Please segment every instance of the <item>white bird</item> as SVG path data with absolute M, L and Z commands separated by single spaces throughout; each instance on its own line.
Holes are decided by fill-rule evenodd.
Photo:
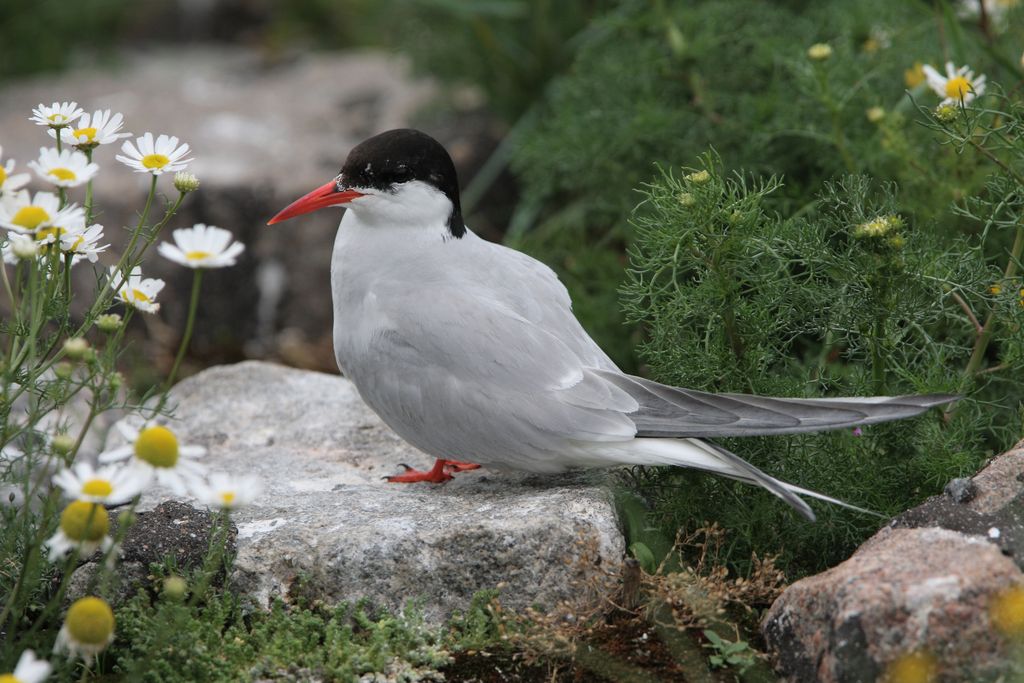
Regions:
M 630 465 L 674 465 L 700 469 L 762 486 L 813 521 L 815 515 L 798 493 L 845 505 L 841 501 L 775 479 L 707 438 L 810 432 L 864 425 L 912 416 L 957 398 L 949 395 L 808 399 L 708 393 L 669 386 L 622 372 L 585 331 L 573 314 L 569 294 L 552 269 L 527 255 L 476 236 L 462 221 L 456 168 L 442 145 L 424 133 L 403 128 L 376 135 L 352 149 L 337 177 L 284 208 L 269 224 L 325 207 L 346 207 L 334 245 L 331 270 L 334 313 L 334 347 L 339 368 L 355 385 L 364 401 L 404 440 L 438 459 L 432 469 L 388 477 L 393 482 L 446 481 L 456 472 L 479 466 L 554 474 L 568 469 Z

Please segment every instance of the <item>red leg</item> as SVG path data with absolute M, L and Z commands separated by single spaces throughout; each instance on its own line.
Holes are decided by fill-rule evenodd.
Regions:
M 415 470 L 407 465 L 402 465 L 406 470 L 403 474 L 384 477 L 389 483 L 411 483 L 420 482 L 443 483 L 453 478 L 451 474 L 469 470 L 478 469 L 480 465 L 473 463 L 441 459 L 437 459 L 430 471 Z
M 444 460 L 445 464 L 445 471 L 452 473 L 474 470 L 481 468 L 481 465 L 474 463 L 451 460 Z

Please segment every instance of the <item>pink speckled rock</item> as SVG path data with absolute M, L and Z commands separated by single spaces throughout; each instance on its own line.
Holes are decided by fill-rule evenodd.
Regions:
M 761 629 L 776 657 L 780 671 L 788 681 L 871 682 L 882 679 L 889 664 L 910 653 L 926 653 L 940 681 L 988 680 L 1008 671 L 1010 643 L 994 630 L 988 614 L 992 600 L 1010 586 L 1024 584 L 1024 577 L 1017 565 L 987 538 L 939 528 L 886 528 L 864 544 L 849 560 L 821 574 L 798 581 L 788 588 L 769 610 Z

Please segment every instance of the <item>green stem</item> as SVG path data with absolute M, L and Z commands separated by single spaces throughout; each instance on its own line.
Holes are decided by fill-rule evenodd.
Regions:
M 885 330 L 885 316 L 881 314 L 876 318 L 874 329 L 871 354 L 872 358 L 872 375 L 873 391 L 874 395 L 879 396 L 884 395 L 885 383 L 885 360 L 883 350 L 883 341 Z
M 85 202 L 86 224 L 86 228 L 92 224 L 93 215 L 92 211 L 93 207 L 93 181 L 90 179 L 87 183 L 86 188 Z M 93 149 L 88 147 L 85 151 L 88 163 L 92 163 Z
M 972 354 L 964 371 L 958 393 L 962 394 L 979 371 L 992 336 L 997 322 L 996 311 L 992 309 L 988 314 L 972 349 Z M 1011 248 L 1009 259 L 1004 271 L 1003 282 L 1007 282 L 1016 276 L 1024 249 L 1024 224 L 1017 227 L 1014 243 Z M 944 414 L 947 420 L 952 414 L 957 404 L 953 403 L 947 408 Z
M 187 350 L 191 339 L 197 310 L 201 285 L 203 270 L 197 268 L 194 272 L 194 276 L 186 326 L 174 363 L 165 383 L 165 394 L 172 386 L 180 365 Z

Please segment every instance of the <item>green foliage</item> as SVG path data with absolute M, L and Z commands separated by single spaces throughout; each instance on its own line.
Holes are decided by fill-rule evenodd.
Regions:
M 0 80 L 11 76 L 57 69 L 68 66 L 75 55 L 75 49 L 89 45 L 92 36 L 107 34 L 118 24 L 125 6 L 124 0 L 81 0 L 72 7 L 60 0 L 4 0 L 0 5 L 0 44 L 4 45 L 4 56 L 0 63 Z
M 1020 435 L 1019 405 L 1024 395 L 1017 350 L 1023 305 L 991 294 L 990 287 L 1005 275 L 979 238 L 946 238 L 932 221 L 918 222 L 897 212 L 901 202 L 894 187 L 853 175 L 825 186 L 815 206 L 794 218 L 784 218 L 766 208 L 781 182 L 775 178 L 758 181 L 726 172 L 716 154 L 704 155 L 702 168 L 680 174 L 665 170 L 647 187 L 634 219 L 636 235 L 622 296 L 628 316 L 648 332 L 638 349 L 654 377 L 667 383 L 707 390 L 790 396 L 840 396 L 970 392 L 973 397 L 944 418 L 938 410 L 913 420 L 830 433 L 723 440 L 723 444 L 779 478 L 891 515 L 938 491 L 952 477 L 972 474 L 992 449 L 1002 448 Z M 781 555 L 781 565 L 794 576 L 839 562 L 877 526 L 876 518 L 819 504 L 820 522 L 806 525 L 769 495 L 717 477 L 668 469 L 640 474 L 634 483 L 653 509 L 653 526 L 692 530 L 711 519 L 736 532 L 721 561 L 744 564 L 751 553 Z M 977 310 L 1000 311 L 1004 323 L 991 334 L 1001 362 L 998 372 L 962 375 L 971 362 L 979 335 L 956 300 Z
M 702 632 L 709 642 L 703 646 L 713 651 L 707 658 L 713 668 L 734 668 L 741 675 L 748 669 L 756 664 L 758 660 L 758 653 L 745 641 L 732 642 L 722 638 L 714 630 L 706 629 Z
M 946 210 L 950 202 L 981 190 L 988 172 L 975 149 L 959 154 L 932 144 L 930 131 L 914 123 L 915 110 L 905 92 L 904 72 L 920 61 L 940 66 L 945 59 L 968 64 L 992 80 L 1016 81 L 1018 46 L 1006 35 L 988 37 L 972 25 L 943 25 L 944 32 L 959 38 L 945 45 L 935 32 L 946 16 L 924 3 L 893 3 L 886 0 L 777 3 L 760 0 L 729 2 L 677 3 L 625 2 L 594 24 L 580 39 L 572 67 L 552 82 L 532 127 L 524 132 L 512 164 L 523 186 L 523 198 L 512 223 L 512 243 L 549 262 L 567 282 L 583 323 L 620 364 L 633 365 L 620 318 L 606 305 L 618 282 L 610 268 L 633 235 L 627 219 L 637 200 L 634 190 L 651 176 L 652 163 L 667 167 L 691 162 L 699 152 L 713 145 L 730 166 L 761 175 L 786 177 L 786 185 L 767 199 L 776 209 L 791 213 L 811 205 L 824 182 L 843 174 L 865 174 L 899 183 L 899 210 L 922 221 L 936 220 L 940 231 L 955 235 L 964 225 Z M 808 60 L 807 47 L 826 40 L 835 50 L 827 61 Z M 921 83 L 910 90 L 921 101 L 936 101 Z M 875 107 L 882 118 L 870 121 L 866 112 Z
M 218 593 L 200 606 L 165 599 L 154 603 L 146 593 L 140 593 L 118 612 L 118 639 L 107 658 L 113 672 L 126 680 L 153 683 L 185 681 L 246 681 L 290 674 L 297 679 L 318 678 L 329 681 L 351 681 L 364 674 L 379 672 L 403 677 L 398 680 L 428 680 L 451 660 L 437 633 L 426 629 L 414 609 L 399 615 L 372 615 L 364 606 L 339 606 L 335 608 L 286 607 L 278 600 L 269 611 L 245 611 L 230 593 Z

